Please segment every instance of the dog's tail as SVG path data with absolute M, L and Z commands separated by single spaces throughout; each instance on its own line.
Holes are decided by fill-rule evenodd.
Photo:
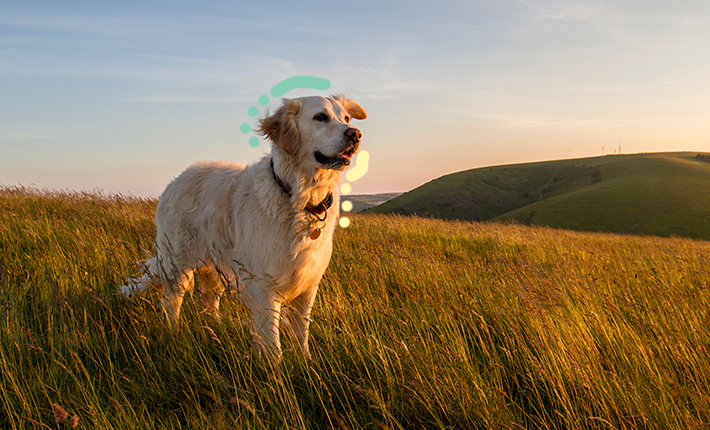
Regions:
M 132 277 L 128 279 L 128 283 L 118 288 L 118 295 L 125 297 L 123 298 L 131 299 L 142 296 L 154 289 L 160 288 L 161 284 L 159 276 L 158 263 L 157 257 L 153 257 L 143 263 L 143 276 L 139 278 L 137 277 Z

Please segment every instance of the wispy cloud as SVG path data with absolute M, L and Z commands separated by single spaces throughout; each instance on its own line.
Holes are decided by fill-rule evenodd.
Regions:
M 599 4 L 590 4 L 590 2 L 582 4 L 573 4 L 567 3 L 559 5 L 554 2 L 536 2 L 532 0 L 519 0 L 520 3 L 533 10 L 537 18 L 545 20 L 552 20 L 578 22 L 588 22 L 594 20 L 602 11 L 602 6 Z
M 4 135 L 0 134 L 0 142 L 21 142 L 38 140 L 42 140 L 53 139 L 57 137 L 53 135 L 30 133 L 10 133 Z
M 520 116 L 498 115 L 472 114 L 467 116 L 475 120 L 498 126 L 521 128 L 548 128 L 552 129 L 567 128 L 572 128 L 591 125 L 600 125 L 607 122 L 607 119 L 601 118 L 581 118 L 550 116 Z
M 9 12 L 0 17 L 0 24 L 13 29 L 29 30 L 33 32 L 43 32 L 32 38 L 16 39 L 16 41 L 32 41 L 36 43 L 43 42 L 53 44 L 57 43 L 57 37 L 67 38 L 74 41 L 72 43 L 92 44 L 104 46 L 109 42 L 114 45 L 126 45 L 126 40 L 137 40 L 159 36 L 166 37 L 175 37 L 180 29 L 173 23 L 154 18 L 139 16 L 100 16 L 55 14 L 37 15 L 24 13 L 20 14 Z M 43 37 L 48 33 L 53 34 L 54 38 Z
M 156 103 L 232 103 L 248 101 L 253 101 L 252 98 L 242 98 L 238 97 L 228 98 L 202 97 L 185 96 L 163 95 L 152 96 L 122 99 L 121 102 L 133 102 Z

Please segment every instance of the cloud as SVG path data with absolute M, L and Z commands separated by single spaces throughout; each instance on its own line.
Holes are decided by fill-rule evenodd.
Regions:
M 123 99 L 121 102 L 133 102 L 156 103 L 234 103 L 248 101 L 254 101 L 250 98 L 240 98 L 238 97 L 228 98 L 202 97 L 186 96 L 157 95 L 153 96 Z
M 533 3 L 532 1 L 520 0 L 520 2 L 533 10 L 536 17 L 545 20 L 576 22 L 591 22 L 595 21 L 602 11 L 602 5 L 595 5 L 587 3 L 581 4 L 572 4 L 566 3 L 562 5 L 552 4 L 548 4 L 551 2 Z
M 28 141 L 41 140 L 54 139 L 58 136 L 44 134 L 28 133 L 12 133 L 5 135 L 0 135 L 0 142 L 24 142 Z
M 0 24 L 15 30 L 28 30 L 39 36 L 34 39 L 30 36 L 15 41 L 55 44 L 61 41 L 56 38 L 67 38 L 73 44 L 105 46 L 108 41 L 115 45 L 126 45 L 127 40 L 141 40 L 145 41 L 146 37 L 166 36 L 171 37 L 176 35 L 179 29 L 175 24 L 166 21 L 153 18 L 138 16 L 99 16 L 56 14 L 39 15 L 23 13 L 15 13 L 9 12 L 0 19 Z M 53 39 L 43 36 L 48 33 L 53 35 Z

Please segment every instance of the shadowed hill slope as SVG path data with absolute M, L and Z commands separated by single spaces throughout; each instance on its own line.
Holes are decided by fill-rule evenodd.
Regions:
M 710 240 L 710 164 L 706 155 L 694 153 L 658 153 L 599 157 L 481 168 L 450 174 L 434 180 L 368 211 L 378 213 L 394 213 L 427 216 L 445 219 L 515 221 L 527 224 L 579 230 L 617 232 L 665 236 L 675 235 Z

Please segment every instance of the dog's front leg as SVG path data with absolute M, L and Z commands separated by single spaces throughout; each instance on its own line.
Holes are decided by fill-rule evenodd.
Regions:
M 292 301 L 289 309 L 288 319 L 302 353 L 306 358 L 310 358 L 309 343 L 309 331 L 311 310 L 316 296 L 317 285 L 310 290 L 305 292 Z
M 272 295 L 264 292 L 262 285 L 257 285 L 256 288 L 247 288 L 241 292 L 241 298 L 246 307 L 250 309 L 252 318 L 252 344 L 254 351 L 257 355 L 270 362 L 277 363 L 281 361 L 281 347 L 279 329 L 282 302 L 278 296 Z M 250 290 L 257 290 L 250 294 Z
M 274 300 L 269 304 L 258 310 L 252 310 L 253 317 L 253 337 L 252 341 L 254 350 L 256 354 L 270 362 L 277 363 L 281 361 L 281 345 L 280 341 L 279 326 L 282 302 Z

